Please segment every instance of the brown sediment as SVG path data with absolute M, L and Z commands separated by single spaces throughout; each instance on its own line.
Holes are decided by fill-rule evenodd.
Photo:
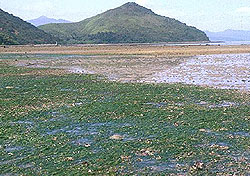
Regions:
M 32 54 L 70 54 L 93 55 L 142 55 L 165 56 L 191 56 L 198 55 L 219 54 L 227 54 L 246 53 L 250 53 L 250 45 L 241 45 L 229 46 L 225 45 L 219 46 L 166 46 L 141 45 L 130 45 L 132 46 L 126 45 L 86 45 L 82 46 L 25 46 L 18 46 L 0 47 L 0 53 Z
M 31 68 L 51 68 L 52 71 L 46 70 L 35 70 L 27 72 L 22 75 L 42 74 L 41 75 L 48 74 L 49 75 L 53 74 L 57 75 L 69 73 L 71 72 L 76 73 L 85 73 L 98 74 L 103 75 L 107 77 L 111 80 L 126 82 L 134 81 L 138 81 L 143 78 L 148 77 L 154 74 L 167 69 L 173 66 L 175 66 L 183 62 L 185 57 L 166 57 L 144 56 L 129 56 L 131 57 L 123 56 L 116 56 L 106 57 L 101 56 L 97 57 L 76 58 L 58 59 L 37 59 L 33 60 L 29 59 L 21 59 L 16 61 L 12 60 L 6 60 L 9 65 L 26 67 Z
M 232 78 L 232 74 L 234 74 L 234 78 L 242 78 L 242 80 L 238 80 L 243 84 L 233 86 L 242 88 L 248 84 L 247 72 L 249 72 L 248 65 L 249 56 L 243 57 L 242 53 L 246 53 L 250 53 L 250 45 L 240 46 L 171 46 L 150 46 L 146 45 L 130 46 L 112 46 L 92 45 L 94 46 L 43 47 L 16 47 L 4 48 L 9 51 L 17 51 L 20 53 L 24 52 L 28 54 L 42 54 L 44 51 L 44 54 L 79 54 L 79 56 L 75 55 L 74 57 L 51 57 L 51 59 L 31 59 L 33 58 L 13 60 L 13 59 L 0 60 L 3 64 L 3 61 L 9 65 L 20 66 L 31 68 L 50 68 L 50 70 L 34 70 L 20 74 L 18 75 L 60 75 L 72 73 L 91 74 L 98 74 L 103 75 L 113 81 L 130 82 L 161 82 L 170 83 L 167 79 L 175 79 L 176 75 L 184 80 L 191 78 L 185 81 L 189 84 L 197 84 L 197 74 L 200 74 L 199 69 L 208 70 L 212 73 L 204 75 L 214 78 L 214 81 L 207 84 L 198 84 L 202 86 L 206 86 L 210 84 L 222 87 L 230 83 L 225 83 L 225 80 L 230 82 Z M 209 60 L 218 63 L 225 61 L 226 65 L 211 64 L 209 63 L 203 66 L 196 62 L 200 62 L 202 60 L 191 56 L 198 55 L 210 55 L 212 54 L 234 54 L 236 55 L 226 56 L 215 55 L 202 59 L 203 64 Z M 194 63 L 191 65 L 188 72 L 182 69 L 187 68 L 185 65 L 191 58 Z M 170 75 L 170 78 L 163 79 L 156 74 L 165 73 L 166 76 Z M 245 58 L 246 63 L 242 65 L 237 62 Z M 196 81 L 191 81 L 195 78 L 191 77 L 196 74 Z M 80 54 L 90 55 L 83 57 Z M 225 71 L 231 70 L 229 74 Z M 221 83 L 217 81 L 222 78 Z M 241 53 L 238 57 L 236 53 Z M 231 61 L 236 64 L 230 64 Z

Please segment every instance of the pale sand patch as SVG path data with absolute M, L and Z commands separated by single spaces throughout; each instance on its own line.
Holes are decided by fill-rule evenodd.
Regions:
M 198 55 L 219 54 L 223 54 L 250 53 L 250 45 L 220 46 L 163 46 L 141 45 L 130 45 L 132 46 L 126 45 L 86 45 L 82 46 L 52 46 L 48 47 L 44 46 L 43 47 L 33 46 L 10 46 L 6 48 L 0 47 L 0 53 L 6 53 L 29 54 L 72 54 L 93 55 L 143 55 L 166 56 L 191 56 Z

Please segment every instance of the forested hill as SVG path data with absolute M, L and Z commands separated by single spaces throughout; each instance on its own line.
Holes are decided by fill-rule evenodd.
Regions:
M 8 13 L 0 9 L 0 45 L 3 44 L 38 44 L 55 43 L 56 41 L 55 37 L 54 37 L 40 29 L 39 29 L 27 22 L 23 21 L 23 20 Z
M 170 42 L 199 41 L 207 41 L 209 40 L 205 33 L 199 30 L 194 27 L 191 27 L 174 19 L 158 15 L 153 12 L 149 9 L 143 7 L 135 3 L 131 2 L 125 4 L 120 7 L 110 10 L 96 16 L 84 20 L 76 23 L 62 24 L 49 24 L 38 27 L 56 37 L 60 38 L 62 43 L 70 44 L 71 43 L 136 43 Z

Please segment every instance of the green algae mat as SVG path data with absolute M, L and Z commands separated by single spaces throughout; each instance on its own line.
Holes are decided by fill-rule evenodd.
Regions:
M 220 90 L 177 84 L 148 84 L 112 82 L 99 75 L 88 75 L 64 74 L 47 69 L 26 68 L 9 66 L 0 60 L 0 176 L 15 175 L 234 175 L 248 175 L 250 170 L 249 161 L 250 152 L 249 129 L 249 94 L 230 90 Z

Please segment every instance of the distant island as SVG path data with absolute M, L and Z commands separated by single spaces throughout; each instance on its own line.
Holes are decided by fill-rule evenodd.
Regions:
M 76 23 L 60 24 L 50 24 L 39 26 L 39 28 L 52 35 L 60 39 L 60 43 L 68 44 L 87 43 L 143 43 L 166 42 L 175 42 L 198 41 L 209 41 L 209 39 L 204 32 L 199 30 L 194 27 L 191 27 L 174 19 L 158 15 L 151 11 L 151 10 L 141 6 L 133 2 L 129 2 L 117 8 L 109 10 L 103 13 Z
M 38 26 L 52 23 L 71 23 L 71 21 L 68 21 L 63 19 L 59 19 L 49 18 L 45 16 L 41 16 L 41 17 L 34 19 L 26 21 L 28 22 L 34 25 L 34 26 Z
M 211 41 L 250 41 L 250 31 L 238 30 L 234 30 L 228 29 L 230 30 L 226 30 L 221 32 L 215 32 L 205 31 L 205 32 Z

